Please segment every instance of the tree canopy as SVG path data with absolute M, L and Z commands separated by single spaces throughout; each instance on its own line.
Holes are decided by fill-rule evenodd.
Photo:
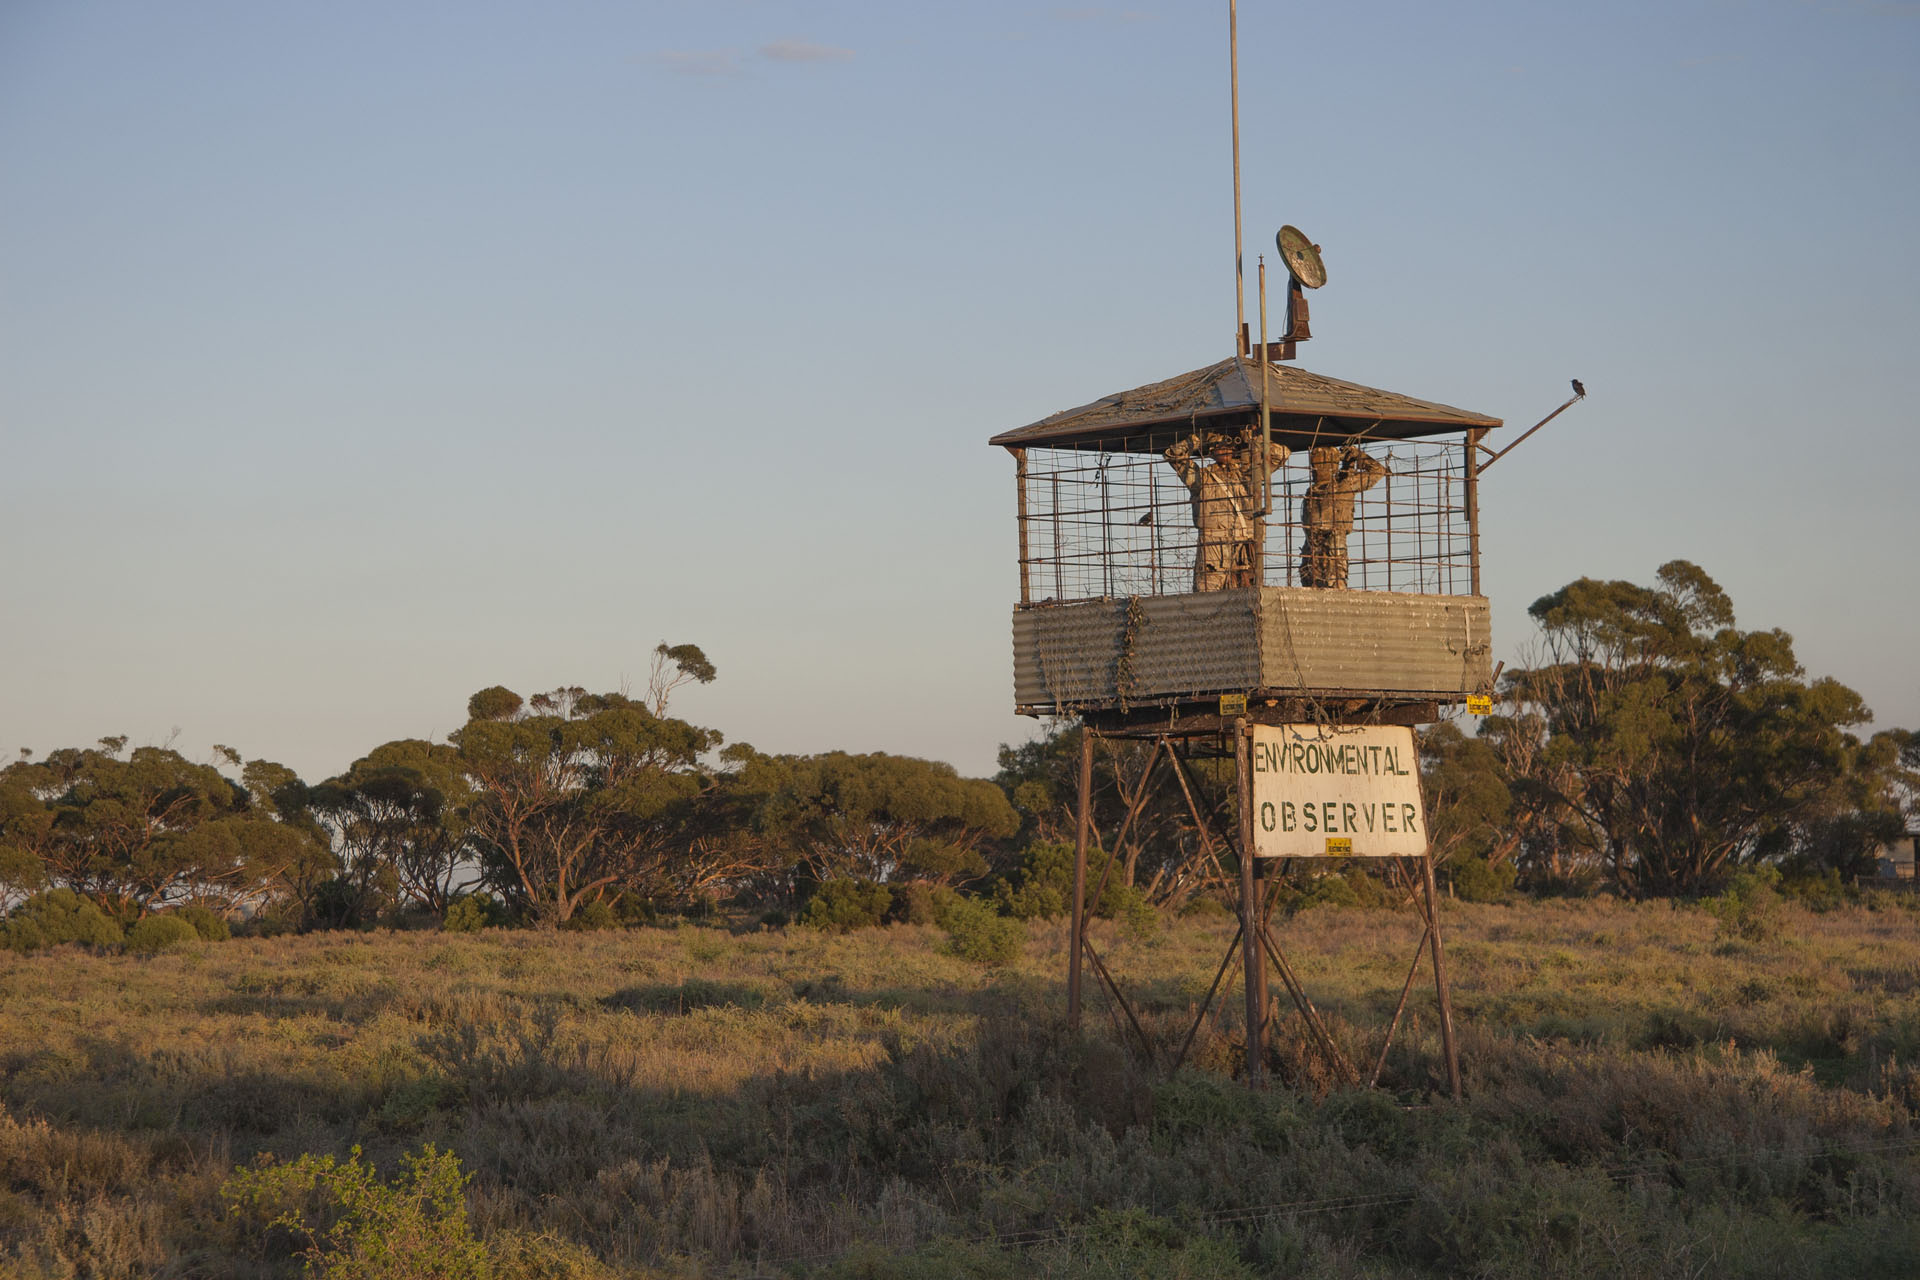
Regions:
M 621 883 L 703 789 L 699 758 L 721 745 L 721 734 L 652 712 L 621 693 L 591 695 L 571 686 L 522 700 L 504 688 L 486 689 L 470 700 L 471 719 L 451 736 L 458 763 L 473 788 L 466 825 L 487 879 L 540 922 L 565 924 L 582 903 Z
M 1516 806 L 1516 826 L 1530 853 L 1547 859 L 1590 856 L 1623 891 L 1636 895 L 1701 892 L 1739 865 L 1809 853 L 1820 831 L 1846 815 L 1878 815 L 1861 830 L 1898 822 L 1894 790 L 1901 780 L 1901 733 L 1862 738 L 1849 731 L 1871 719 L 1860 695 L 1830 678 L 1807 678 L 1783 630 L 1739 630 L 1729 597 L 1701 568 L 1682 560 L 1661 567 L 1654 586 L 1582 578 L 1536 601 L 1528 611 L 1540 627 L 1540 660 L 1504 676 L 1502 714 L 1489 719 L 1482 732 L 1499 757 Z
M 0 910 L 48 890 L 74 894 L 121 922 L 189 904 L 268 910 L 293 927 L 354 927 L 412 912 L 489 919 L 504 911 L 536 924 L 574 927 L 615 910 L 698 909 L 720 900 L 787 913 L 832 884 L 865 902 L 946 900 L 962 885 L 1033 912 L 1058 909 L 1071 859 L 1081 736 L 1072 726 L 1002 749 L 995 779 L 967 779 L 946 763 L 884 753 L 765 754 L 667 712 L 674 691 L 718 677 L 698 646 L 659 644 L 643 696 L 567 685 L 528 695 L 497 684 L 471 694 L 465 722 L 442 743 L 409 737 L 379 744 L 341 773 L 310 786 L 285 766 L 218 746 L 206 764 L 117 737 L 0 767 Z M 1443 722 L 1420 736 L 1434 854 L 1452 865 L 1456 887 L 1504 894 L 1513 884 L 1611 889 L 1637 896 L 1710 892 L 1736 870 L 1761 863 L 1856 874 L 1909 820 L 1920 792 L 1920 735 L 1896 729 L 1866 735 L 1869 711 L 1854 690 L 1804 671 L 1785 632 L 1739 629 L 1729 596 L 1697 565 L 1674 560 L 1649 585 L 1581 578 L 1535 601 L 1532 657 L 1505 672 L 1494 713 L 1472 735 Z M 1179 905 L 1233 853 L 1201 838 L 1196 809 L 1216 838 L 1231 834 L 1231 761 L 1199 750 L 1176 771 L 1152 743 L 1101 739 L 1093 757 L 1093 848 L 1118 838 L 1103 903 Z

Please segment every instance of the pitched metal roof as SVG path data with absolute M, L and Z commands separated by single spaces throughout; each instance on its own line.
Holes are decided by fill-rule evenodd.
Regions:
M 1156 428 L 1187 426 L 1219 430 L 1258 422 L 1261 390 L 1257 361 L 1234 357 L 1171 379 L 1120 392 L 993 437 L 989 443 L 1003 446 L 1101 444 L 1111 449 L 1129 436 L 1143 436 Z M 1291 364 L 1271 364 L 1269 390 L 1273 436 L 1292 447 L 1353 437 L 1402 439 L 1461 430 L 1502 426 L 1502 419 L 1320 375 Z

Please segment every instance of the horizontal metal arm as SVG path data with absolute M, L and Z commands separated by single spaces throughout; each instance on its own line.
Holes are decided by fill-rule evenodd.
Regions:
M 1481 474 L 1493 464 L 1578 401 L 1584 398 L 1584 394 L 1575 394 L 1539 422 L 1478 466 L 1476 474 Z

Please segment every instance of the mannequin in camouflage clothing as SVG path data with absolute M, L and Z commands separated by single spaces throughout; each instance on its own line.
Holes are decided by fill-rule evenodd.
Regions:
M 1306 531 L 1301 566 L 1302 586 L 1341 589 L 1348 588 L 1348 539 L 1353 526 L 1356 497 L 1387 475 L 1387 468 L 1356 445 L 1315 447 L 1310 452 L 1311 484 L 1302 505 L 1302 521 Z
M 1243 450 L 1226 437 L 1203 438 L 1196 434 L 1174 444 L 1162 454 L 1189 491 L 1199 538 L 1195 563 L 1195 591 L 1256 586 L 1254 562 L 1255 522 L 1262 505 L 1262 477 L 1250 464 L 1251 454 L 1261 449 L 1258 441 Z M 1284 446 L 1274 443 L 1267 457 L 1269 472 L 1285 464 L 1291 452 Z M 1193 457 L 1203 446 L 1211 461 L 1204 463 Z

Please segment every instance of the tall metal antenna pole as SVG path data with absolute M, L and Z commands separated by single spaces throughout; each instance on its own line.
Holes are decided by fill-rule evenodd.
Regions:
M 1253 587 L 1265 587 L 1265 566 L 1266 522 L 1272 511 L 1271 472 L 1268 464 L 1271 448 L 1271 429 L 1268 379 L 1266 270 L 1263 253 L 1257 257 L 1259 340 L 1257 352 L 1261 368 L 1260 407 L 1260 433 L 1256 447 L 1248 450 L 1249 465 L 1256 467 L 1261 478 L 1261 501 L 1255 522 L 1255 535 L 1252 549 Z
M 1236 327 L 1234 335 L 1235 351 L 1246 355 L 1246 334 L 1240 158 L 1237 42 L 1237 0 L 1229 0 L 1230 88 L 1232 119 L 1232 159 L 1233 169 L 1236 298 Z

